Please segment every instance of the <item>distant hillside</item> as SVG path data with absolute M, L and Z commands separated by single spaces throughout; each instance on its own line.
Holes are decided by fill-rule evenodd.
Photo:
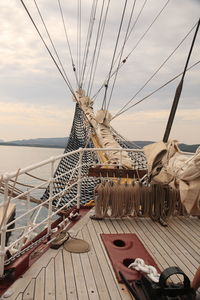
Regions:
M 189 144 L 180 143 L 179 146 L 180 150 L 184 152 L 196 152 L 197 148 L 200 146 L 199 144 L 187 145 Z M 155 143 L 152 141 L 133 141 L 133 143 L 134 143 L 140 147 L 142 148 L 147 145 L 150 144 Z
M 39 147 L 59 148 L 65 148 L 67 144 L 68 138 L 69 137 L 60 137 L 58 138 L 39 138 L 35 139 L 19 140 L 14 141 L 6 142 L 0 140 L 0 145 L 22 146 Z M 191 145 L 183 144 L 179 144 L 180 149 L 185 152 L 195 152 L 196 150 L 200 145 L 198 144 Z M 152 141 L 133 141 L 129 143 L 133 143 L 135 144 L 142 148 L 146 145 L 153 143 L 155 143 Z
M 189 145 L 185 144 L 179 144 L 179 147 L 182 151 L 187 152 L 196 152 L 197 149 L 200 145 L 198 144 Z
M 189 144 L 180 143 L 179 146 L 180 150 L 184 152 L 196 152 L 197 148 L 200 146 L 199 144 L 187 145 Z M 147 145 L 150 144 L 155 143 L 152 141 L 133 141 L 133 143 L 134 143 L 140 147 L 142 148 Z
M 68 139 L 66 136 L 65 138 L 61 137 L 59 138 L 40 138 L 34 139 L 20 140 L 5 142 L 0 142 L 0 145 L 4 145 L 19 146 L 24 146 L 36 147 L 40 147 L 59 148 L 65 148 L 67 144 Z

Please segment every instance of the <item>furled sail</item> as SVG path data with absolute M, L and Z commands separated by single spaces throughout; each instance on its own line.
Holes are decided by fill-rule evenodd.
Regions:
M 147 159 L 148 172 L 151 177 L 153 182 L 158 183 L 164 184 L 168 184 L 175 189 L 179 189 L 180 193 L 181 200 L 188 213 L 195 215 L 200 215 L 200 149 L 199 147 L 194 155 L 187 155 L 180 152 L 176 141 L 173 140 L 166 143 L 160 142 L 155 143 L 148 145 L 144 147 L 144 152 Z

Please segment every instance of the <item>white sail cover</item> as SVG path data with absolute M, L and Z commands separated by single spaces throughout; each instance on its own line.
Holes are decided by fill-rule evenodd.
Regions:
M 149 173 L 152 177 L 153 182 L 158 183 L 164 184 L 168 184 L 174 188 L 178 188 L 180 190 L 180 194 L 181 200 L 187 211 L 189 213 L 193 215 L 200 215 L 200 146 L 197 150 L 195 154 L 187 154 L 180 152 L 179 147 L 178 149 L 177 141 L 174 140 L 167 143 L 159 142 L 148 145 L 144 147 L 144 152 L 147 160 L 148 170 Z
M 111 131 L 110 126 L 110 121 L 112 117 L 110 113 L 108 111 L 104 110 L 99 110 L 95 116 L 93 109 L 93 103 L 90 98 L 85 96 L 83 91 L 82 90 L 76 93 L 77 97 L 77 101 L 78 101 L 81 108 L 84 112 L 86 116 L 88 121 L 89 121 L 93 128 L 97 137 L 101 147 L 104 148 L 117 148 L 121 149 L 122 148 L 119 144 L 115 139 Z M 107 151 L 106 154 L 108 158 L 110 164 L 117 164 L 121 163 L 124 168 L 133 168 L 133 162 L 130 157 L 129 157 L 127 152 L 123 151 L 122 150 L 121 155 L 119 151 Z

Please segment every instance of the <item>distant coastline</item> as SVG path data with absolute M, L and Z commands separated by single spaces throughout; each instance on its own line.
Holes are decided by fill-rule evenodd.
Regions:
M 65 148 L 67 144 L 68 138 L 69 137 L 63 137 L 59 138 L 39 138 L 35 139 L 19 140 L 6 142 L 2 141 L 0 141 L 0 145 L 7 146 L 18 146 L 31 147 L 50 148 Z
M 50 148 L 65 148 L 67 144 L 68 140 L 68 137 L 60 137 L 56 138 L 40 138 L 34 139 L 20 140 L 5 142 L 1 140 L 0 141 L 0 145 L 5 146 L 18 146 L 31 147 Z M 179 144 L 180 149 L 185 152 L 196 152 L 196 149 L 200 146 L 199 144 L 195 144 L 191 145 L 185 144 L 181 143 L 183 144 Z M 142 148 L 146 145 L 149 144 L 153 143 L 153 141 L 133 141 L 135 144 Z
M 31 147 L 46 148 L 65 148 L 64 146 L 58 145 L 48 145 L 36 144 L 30 145 L 32 144 L 17 144 L 6 142 L 4 143 L 0 142 L 0 146 L 12 146 L 27 147 Z

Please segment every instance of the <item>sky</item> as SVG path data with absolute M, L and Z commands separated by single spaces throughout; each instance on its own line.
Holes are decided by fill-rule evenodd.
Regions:
M 183 71 L 195 29 L 191 30 L 197 22 L 200 15 L 200 0 L 160 0 L 136 1 L 131 26 L 137 21 L 124 47 L 123 43 L 127 28 L 133 1 L 117 1 L 111 0 L 93 85 L 91 96 L 92 98 L 104 82 L 110 71 L 117 38 L 119 33 L 119 41 L 117 45 L 115 59 L 123 46 L 123 52 L 121 60 L 128 56 L 127 60 L 117 74 L 113 92 L 110 99 L 110 93 L 115 76 L 110 80 L 106 99 L 109 110 L 113 116 L 133 97 L 172 53 L 176 47 L 177 49 L 171 57 L 135 98 L 132 104 L 141 99 Z M 53 62 L 19 0 L 1 0 L 0 6 L 0 139 L 6 141 L 46 137 L 60 137 L 69 136 L 75 107 L 71 92 Z M 113 120 L 110 124 L 128 140 L 148 140 L 155 141 L 162 140 L 179 78 L 174 81 L 147 99 Z M 200 143 L 199 137 L 200 121 L 200 63 L 186 73 L 180 101 L 170 137 L 179 141 L 190 144 Z M 74 91 L 78 88 L 72 67 L 70 54 L 64 30 L 57 0 L 23 1 L 27 6 L 43 37 L 55 57 L 53 50 L 38 14 L 35 3 L 37 3 L 56 49 Z M 78 71 L 79 57 L 83 60 L 88 26 L 92 5 L 97 0 L 82 0 L 81 15 L 81 42 L 79 43 L 80 55 L 77 57 L 77 8 L 76 1 L 68 1 L 60 0 L 74 63 Z M 103 0 L 99 0 L 94 21 L 94 28 L 90 43 L 83 87 L 87 90 L 87 82 L 96 41 L 96 37 Z M 200 31 L 199 31 L 189 64 L 193 64 L 200 60 Z M 95 111 L 101 108 L 104 97 L 105 87 L 94 100 L 94 107 Z M 142 40 L 138 42 L 159 12 L 166 3 L 166 7 Z M 124 18 L 120 33 L 119 29 L 125 3 L 126 4 Z M 137 17 L 144 3 L 144 7 L 138 21 Z M 190 30 L 191 34 L 181 43 Z M 104 16 L 106 10 L 104 5 Z

